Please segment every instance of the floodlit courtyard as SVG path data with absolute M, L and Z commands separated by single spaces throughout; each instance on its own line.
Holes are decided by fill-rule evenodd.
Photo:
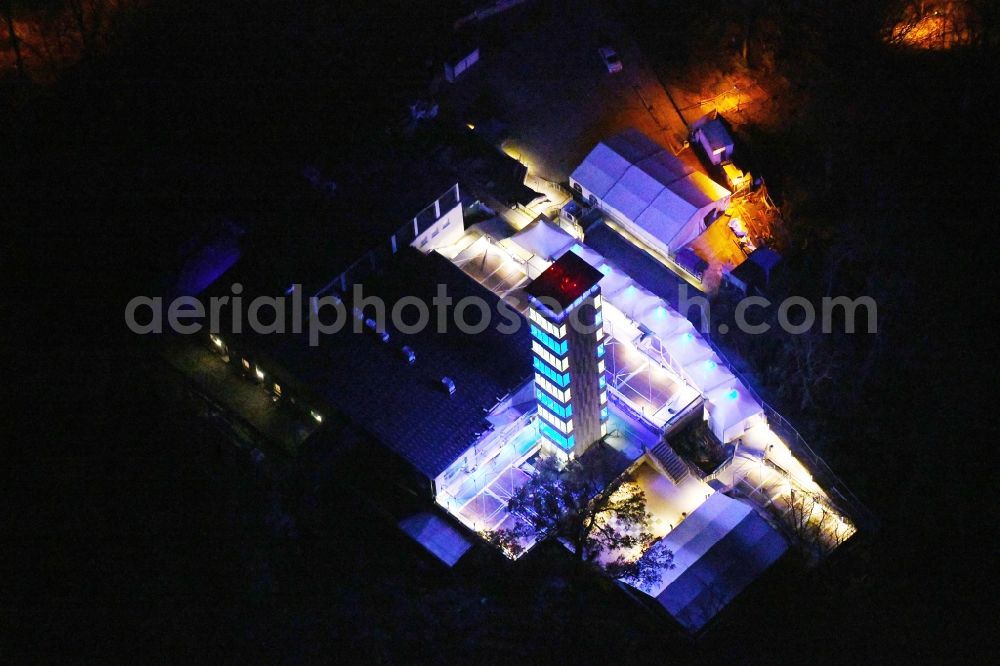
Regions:
M 539 438 L 537 422 L 531 422 L 504 441 L 485 444 L 490 450 L 482 461 L 458 465 L 455 473 L 445 486 L 438 490 L 437 502 L 472 530 L 478 532 L 499 529 L 508 519 L 507 503 L 517 489 L 530 478 L 533 470 L 529 460 L 539 450 Z
M 647 526 L 650 533 L 657 539 L 664 537 L 674 530 L 716 491 L 707 484 L 694 476 L 689 475 L 679 482 L 674 482 L 644 460 L 633 472 L 634 484 L 645 494 L 646 510 L 652 517 Z M 632 560 L 642 555 L 640 550 L 634 548 L 628 551 L 603 552 L 599 558 L 605 562 L 613 561 L 620 555 Z
M 654 517 L 649 530 L 657 537 L 664 536 L 678 525 L 707 499 L 714 491 L 708 484 L 692 475 L 686 476 L 680 483 L 676 483 L 662 474 L 648 463 L 643 463 L 635 472 L 636 482 L 645 495 L 647 511 Z

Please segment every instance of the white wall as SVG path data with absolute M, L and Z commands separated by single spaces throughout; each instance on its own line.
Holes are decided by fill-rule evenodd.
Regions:
M 464 217 L 462 207 L 460 203 L 444 213 L 439 219 L 416 238 L 411 245 L 425 254 L 442 247 L 454 244 L 464 235 Z
M 708 140 L 703 131 L 699 130 L 696 133 L 696 138 L 702 146 L 712 163 L 718 165 L 725 161 L 731 160 L 734 148 L 733 144 L 727 144 L 722 152 L 718 154 L 714 154 Z
M 480 55 L 478 46 L 470 53 L 460 60 L 454 63 L 445 63 L 444 69 L 445 73 L 446 81 L 453 82 L 472 66 L 478 62 Z

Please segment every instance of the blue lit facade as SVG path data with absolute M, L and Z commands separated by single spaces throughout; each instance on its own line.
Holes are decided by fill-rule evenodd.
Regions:
M 607 433 L 608 401 L 605 374 L 604 332 L 601 323 L 602 298 L 599 285 L 594 284 L 565 308 L 547 307 L 543 300 L 529 295 L 529 313 L 536 395 L 543 451 L 568 460 L 580 455 Z

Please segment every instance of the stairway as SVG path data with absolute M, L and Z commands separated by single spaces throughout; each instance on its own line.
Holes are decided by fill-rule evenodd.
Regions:
M 656 446 L 651 449 L 647 449 L 649 454 L 660 467 L 662 472 L 664 473 L 676 483 L 679 483 L 690 475 L 690 471 L 686 463 L 679 457 L 665 440 L 661 440 Z

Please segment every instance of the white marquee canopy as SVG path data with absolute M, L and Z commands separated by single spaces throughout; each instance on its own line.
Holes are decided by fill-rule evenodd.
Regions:
M 510 238 L 524 250 L 549 261 L 554 261 L 576 241 L 571 235 L 545 219 L 539 218 L 529 224 Z
M 734 379 L 717 387 L 708 393 L 706 397 L 708 404 L 709 422 L 713 432 L 724 444 L 738 437 L 747 429 L 753 425 L 764 420 L 764 416 L 762 408 L 739 381 Z

